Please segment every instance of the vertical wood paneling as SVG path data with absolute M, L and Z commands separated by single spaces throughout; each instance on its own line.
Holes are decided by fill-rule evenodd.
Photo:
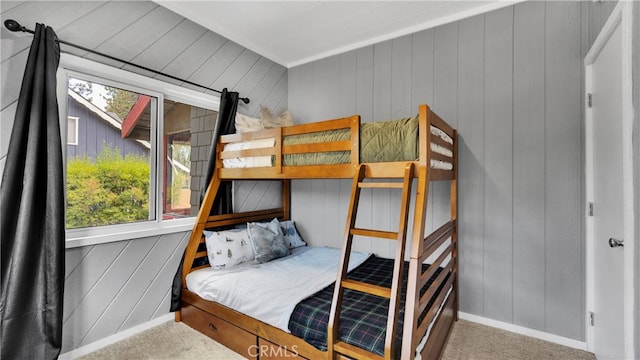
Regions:
M 632 74 L 633 78 L 633 94 L 635 94 L 633 102 L 634 109 L 640 109 L 640 80 L 640 11 L 638 11 L 637 5 L 634 5 L 633 28 Z M 634 191 L 640 192 L 640 142 L 635 141 L 633 146 L 635 162 L 634 163 Z M 636 304 L 640 303 L 640 263 L 636 260 L 635 278 L 636 280 L 635 288 L 636 290 L 635 294 Z M 636 111 L 633 138 L 640 139 L 640 120 Z M 634 327 L 635 334 L 640 334 L 640 312 L 636 310 L 635 329 Z M 634 207 L 635 214 L 640 214 L 640 196 L 636 196 Z M 636 354 L 640 353 L 640 336 L 635 335 L 635 348 Z M 638 221 L 636 215 L 635 226 L 635 234 L 640 234 L 640 221 Z M 635 259 L 640 259 L 640 246 L 636 245 Z
M 417 111 L 419 105 L 424 104 L 433 104 L 434 92 L 434 30 L 430 29 L 416 33 L 412 35 L 412 77 L 410 82 L 411 86 L 411 94 L 412 98 L 410 115 Z M 434 230 L 432 211 L 433 211 L 432 185 L 429 185 L 429 196 L 427 202 L 427 211 L 425 216 L 429 219 L 425 227 L 425 233 L 429 233 Z
M 546 7 L 545 56 L 546 75 L 545 80 L 546 155 L 545 162 L 546 179 L 545 188 L 545 240 L 546 261 L 545 265 L 546 311 L 546 327 L 547 331 L 571 338 L 584 339 L 584 275 L 581 271 L 584 255 L 583 245 L 581 239 L 582 232 L 581 189 L 579 185 L 582 179 L 581 155 L 582 147 L 580 114 L 582 105 L 580 87 L 582 72 L 582 60 L 580 52 L 580 26 L 579 3 L 569 2 L 547 2 Z
M 412 114 L 420 103 L 426 103 L 459 130 L 459 205 L 460 305 L 462 311 L 583 341 L 584 252 L 582 246 L 581 170 L 581 52 L 588 30 L 597 35 L 601 15 L 611 4 L 565 2 L 528 2 L 345 53 L 341 56 L 356 56 L 356 70 L 343 66 L 341 76 L 355 76 L 356 110 L 365 121 L 383 120 L 376 115 L 388 111 L 392 117 Z M 319 75 L 314 62 L 290 70 L 299 80 L 289 82 L 290 107 L 314 109 L 317 104 L 331 106 L 314 91 L 313 79 Z M 448 216 L 448 183 L 431 185 L 427 229 L 437 226 Z M 397 211 L 391 205 L 382 215 L 376 214 L 384 207 L 366 198 L 371 194 L 364 192 L 360 207 L 361 219 L 391 218 Z M 391 103 L 385 98 L 390 90 L 377 87 L 389 83 L 385 53 L 391 42 Z M 327 201 L 321 207 L 330 212 L 340 205 Z M 411 109 L 406 110 L 402 95 L 409 92 Z M 409 41 L 411 45 L 410 62 L 402 56 Z M 405 79 L 407 66 L 411 66 L 411 79 Z M 293 190 L 294 200 L 298 195 L 298 189 Z M 309 216 L 304 221 L 316 221 Z
M 344 60 L 341 55 L 335 55 L 326 59 L 326 86 L 324 90 L 326 94 L 325 111 L 324 118 L 335 118 L 347 116 L 350 112 L 342 112 L 343 100 L 341 97 L 341 91 L 335 91 L 335 89 L 342 89 L 343 86 L 351 86 L 355 91 L 354 72 L 352 72 L 351 81 L 348 78 L 343 81 L 342 76 L 342 68 Z M 336 224 L 333 226 L 324 226 L 324 236 L 331 240 L 332 244 L 339 248 L 342 242 L 346 215 L 342 215 L 343 212 L 338 209 L 347 207 L 341 206 L 335 207 L 331 204 L 344 204 L 343 199 L 347 201 L 350 194 L 345 198 L 340 190 L 340 184 L 330 180 L 320 180 L 324 183 L 325 215 L 325 224 Z M 355 92 L 350 92 L 352 107 Z M 352 57 L 353 62 L 351 64 L 355 65 L 355 57 Z
M 411 83 L 412 67 L 412 56 L 413 40 L 411 36 L 406 36 L 392 40 L 391 69 L 391 101 L 390 118 L 393 119 L 403 117 L 411 116 L 415 113 L 417 108 L 411 108 L 412 95 L 411 92 L 412 88 L 406 85 Z M 402 194 L 400 190 L 396 189 L 390 189 L 388 193 L 389 202 L 388 227 L 390 231 L 398 231 L 398 226 L 400 219 L 401 198 Z M 387 249 L 387 253 L 394 254 L 397 245 L 393 242 L 387 241 L 385 245 Z M 407 236 L 410 240 L 411 231 L 409 230 Z
M 411 83 L 411 112 L 415 111 L 419 105 L 426 103 L 433 104 L 434 96 L 434 30 L 430 29 L 416 33 L 412 35 L 412 60 L 411 64 L 412 70 Z
M 358 91 L 357 80 L 358 59 L 356 50 L 341 55 L 340 92 L 338 95 L 340 100 L 340 116 L 345 116 L 357 114 L 357 95 Z M 335 227 L 336 237 L 341 243 L 343 240 L 347 218 L 348 206 L 351 194 L 352 181 L 348 180 L 336 180 L 332 182 L 333 186 L 333 191 L 338 188 L 339 199 L 337 203 L 331 204 L 331 211 L 337 212 L 338 216 L 338 220 Z M 367 248 L 363 249 L 362 239 L 354 244 L 353 249 L 359 251 L 371 251 Z M 342 246 L 339 242 L 338 247 Z
M 392 60 L 393 42 L 390 40 L 374 45 L 373 70 L 373 121 L 381 121 L 391 118 L 392 98 Z
M 484 113 L 485 159 L 491 159 L 485 163 L 486 174 L 484 192 L 485 232 L 484 255 L 484 315 L 490 318 L 508 322 L 512 321 L 512 171 L 513 164 L 512 152 L 512 117 L 513 31 L 513 6 L 489 13 L 485 16 Z
M 448 121 L 453 127 L 457 127 L 457 113 L 458 95 L 457 80 L 458 72 L 457 68 L 458 56 L 458 22 L 437 27 L 434 31 L 434 101 L 432 106 L 435 112 Z M 449 208 L 449 184 L 442 182 L 431 183 L 430 194 L 428 195 L 432 198 L 433 206 L 431 210 L 432 215 L 431 219 L 434 226 L 436 228 L 445 223 L 449 218 L 450 213 Z
M 357 59 L 356 52 L 349 52 L 340 56 L 341 61 L 340 84 L 340 91 L 337 95 L 340 104 L 338 116 L 345 116 L 348 114 L 356 114 L 357 112 L 356 108 L 357 86 L 356 80 L 357 68 Z
M 373 121 L 382 121 L 392 118 L 392 70 L 393 41 L 390 40 L 374 45 L 373 72 Z M 370 191 L 372 204 L 371 224 L 368 228 L 372 228 L 392 231 L 391 222 L 390 209 L 392 209 L 391 200 L 391 191 L 388 189 L 373 189 Z M 380 254 L 393 253 L 392 243 L 383 239 L 372 238 L 372 252 Z
M 484 179 L 485 175 L 484 160 L 484 38 L 485 16 L 478 16 L 459 22 L 458 56 L 458 111 L 459 121 L 458 126 L 459 136 L 458 155 L 459 167 L 458 173 L 459 179 L 459 257 L 460 307 L 462 311 L 477 314 L 483 314 L 484 308 L 483 278 L 484 272 L 484 225 L 485 221 L 484 202 Z
M 391 82 L 390 86 L 391 92 L 391 103 L 390 118 L 394 118 L 405 117 L 416 112 L 417 107 L 412 107 L 412 87 L 407 85 L 412 83 L 413 58 L 412 60 L 413 40 L 412 36 L 406 36 L 392 40 L 391 69 Z
M 357 67 L 356 82 L 357 86 L 356 109 L 356 113 L 361 116 L 361 122 L 369 122 L 373 121 L 374 115 L 374 73 L 375 69 L 374 65 L 374 46 L 369 46 L 356 51 L 357 61 Z M 372 228 L 373 206 L 372 189 L 362 189 L 361 193 L 360 204 L 358 209 L 357 226 L 364 228 Z M 354 250 L 372 252 L 373 240 L 369 238 L 360 237 L 354 243 Z M 352 182 L 348 182 L 349 192 L 350 194 Z M 346 203 L 348 212 L 349 199 Z
M 514 108 L 513 127 L 513 295 L 513 323 L 539 330 L 544 330 L 545 322 L 545 283 L 544 274 L 540 269 L 540 264 L 544 264 L 545 220 L 545 123 L 539 111 L 545 108 L 545 64 L 544 60 L 545 44 L 544 33 L 536 30 L 544 27 L 545 17 L 545 2 L 525 2 L 516 6 L 514 12 L 514 75 L 513 104 Z
M 335 55 L 326 59 L 326 73 L 325 80 L 326 78 L 325 89 L 324 88 L 325 94 L 324 118 L 336 118 L 345 116 L 345 112 L 341 112 L 341 99 L 340 92 L 334 90 L 342 86 L 341 76 L 342 72 L 341 68 L 342 64 L 342 59 L 340 55 Z
M 373 90 L 374 84 L 373 61 L 373 46 L 369 46 L 364 48 L 356 50 L 357 62 L 357 67 L 356 82 L 357 88 L 356 107 L 356 111 L 361 117 L 361 122 L 368 122 L 372 121 L 373 115 Z

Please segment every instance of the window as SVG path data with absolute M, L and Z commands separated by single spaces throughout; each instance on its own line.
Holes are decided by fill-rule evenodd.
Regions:
M 70 145 L 77 145 L 78 143 L 78 122 L 79 118 L 78 117 L 68 116 L 67 129 L 67 144 Z
M 172 231 L 190 230 L 198 210 L 202 171 L 207 159 L 197 155 L 208 154 L 219 98 L 166 83 L 63 54 L 59 76 L 59 101 L 67 119 L 66 130 L 67 138 L 66 157 L 66 216 L 67 238 L 79 241 L 79 245 L 147 236 Z

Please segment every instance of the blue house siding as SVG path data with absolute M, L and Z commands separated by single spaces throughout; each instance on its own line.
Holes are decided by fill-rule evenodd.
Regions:
M 110 144 L 112 148 L 119 148 L 121 155 L 136 154 L 145 156 L 149 156 L 149 149 L 142 144 L 132 139 L 123 139 L 121 136 L 121 131 L 101 118 L 94 112 L 90 110 L 85 106 L 68 95 L 68 111 L 69 117 L 78 117 L 78 138 L 77 145 L 67 145 L 67 158 L 86 155 L 93 159 L 99 154 L 104 144 Z

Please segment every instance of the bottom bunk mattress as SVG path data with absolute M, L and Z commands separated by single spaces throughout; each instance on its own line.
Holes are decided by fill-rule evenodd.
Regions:
M 333 248 L 307 246 L 294 249 L 291 255 L 263 264 L 246 263 L 222 270 L 209 268 L 195 271 L 187 275 L 187 288 L 205 300 L 211 300 L 297 336 L 320 350 L 326 351 L 329 314 L 341 250 Z M 379 297 L 346 289 L 340 321 L 339 336 L 341 340 L 380 355 L 384 354 L 384 347 L 389 300 Z M 391 285 L 393 274 L 393 260 L 376 257 L 366 253 L 352 252 L 348 278 L 387 287 Z M 408 266 L 405 262 L 396 347 L 399 352 L 401 348 Z M 421 291 L 422 295 L 431 283 L 431 279 Z M 441 272 L 438 268 L 432 280 Z M 422 265 L 425 270 L 429 265 Z
M 343 341 L 379 355 L 384 356 L 384 350 L 389 303 L 388 299 L 356 291 L 345 289 L 339 326 L 339 338 Z M 328 323 L 335 283 L 299 303 L 295 308 L 289 322 L 289 328 L 292 333 L 321 350 L 326 351 L 327 347 Z M 347 278 L 389 288 L 392 284 L 394 260 L 372 256 L 361 265 L 348 274 Z M 407 286 L 408 262 L 404 263 L 401 302 L 399 310 L 396 340 L 396 358 L 398 358 L 401 347 L 404 318 L 405 302 Z M 440 272 L 442 268 L 438 268 L 421 292 L 421 296 Z M 427 307 L 423 316 L 432 305 L 433 299 Z M 425 263 L 423 271 L 429 267 Z M 438 289 L 437 294 L 443 289 Z

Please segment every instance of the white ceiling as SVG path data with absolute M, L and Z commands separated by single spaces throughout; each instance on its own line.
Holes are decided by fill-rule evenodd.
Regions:
M 159 4 L 176 13 L 263 56 L 289 68 L 315 60 L 446 23 L 513 4 L 523 0 L 482 1 L 478 0 L 470 1 L 459 0 L 447 1 L 204 1 L 154 0 Z

